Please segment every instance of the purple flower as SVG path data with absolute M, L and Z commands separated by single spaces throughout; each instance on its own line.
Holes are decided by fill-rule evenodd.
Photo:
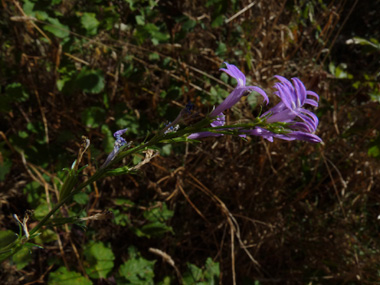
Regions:
M 262 127 L 254 127 L 251 129 L 245 129 L 240 126 L 235 128 L 231 127 L 223 130 L 238 130 L 241 137 L 248 135 L 260 136 L 272 142 L 274 137 L 277 138 L 290 141 L 295 140 L 301 140 L 316 143 L 323 141 L 319 137 L 314 134 L 319 122 L 317 116 L 312 112 L 304 108 L 305 105 L 310 105 L 314 107 L 318 107 L 319 96 L 315 92 L 307 90 L 302 82 L 297 78 L 292 78 L 293 85 L 289 80 L 281 76 L 277 75 L 275 77 L 280 81 L 273 86 L 278 90 L 274 92 L 282 101 L 259 117 L 265 119 L 265 122 L 270 124 L 278 122 L 287 123 L 283 133 L 274 133 Z M 262 89 L 254 86 L 246 86 L 246 77 L 236 66 L 225 63 L 228 69 L 220 69 L 236 79 L 238 84 L 228 97 L 214 110 L 210 113 L 209 117 L 218 117 L 211 125 L 213 127 L 224 126 L 225 122 L 224 116 L 222 112 L 236 104 L 242 96 L 246 95 L 251 91 L 256 91 L 264 97 L 264 101 L 269 102 L 267 95 Z M 221 134 L 210 132 L 202 132 L 191 134 L 188 138 L 195 139 L 210 136 L 221 136 Z
M 309 133 L 300 131 L 291 131 L 290 133 L 284 134 L 279 134 L 273 133 L 265 129 L 260 127 L 257 127 L 251 130 L 244 130 L 243 132 L 248 135 L 260 136 L 266 139 L 271 142 L 273 142 L 273 137 L 289 141 L 296 140 L 301 140 L 310 142 L 314 143 L 318 143 L 322 141 L 319 137 L 314 134 Z
M 263 114 L 262 117 L 270 115 L 267 119 L 267 123 L 280 122 L 294 122 L 294 128 L 300 128 L 311 133 L 315 131 L 318 125 L 318 119 L 316 115 L 303 107 L 306 104 L 316 107 L 318 107 L 319 96 L 315 93 L 307 90 L 302 82 L 297 78 L 292 78 L 294 86 L 284 77 L 278 75 L 274 76 L 281 81 L 273 86 L 279 91 L 274 92 L 274 94 L 281 98 L 281 102 Z M 304 123 L 298 123 L 293 121 L 296 117 L 300 118 Z M 306 97 L 307 95 L 313 96 L 317 99 L 315 100 Z
M 264 101 L 269 102 L 269 100 L 266 94 L 263 90 L 258 87 L 254 86 L 246 86 L 246 77 L 235 65 L 229 64 L 225 62 L 227 69 L 222 68 L 221 70 L 225 72 L 229 75 L 237 80 L 237 85 L 236 87 L 225 100 L 210 113 L 210 117 L 214 117 L 217 116 L 227 109 L 231 108 L 234 105 L 240 100 L 242 96 L 247 95 L 252 91 L 256 91 L 264 97 Z
M 115 157 L 119 151 L 121 147 L 127 144 L 126 140 L 125 139 L 121 137 L 127 130 L 127 128 L 125 129 L 119 130 L 114 133 L 114 138 L 115 136 L 116 140 L 114 144 L 114 148 L 113 150 L 108 156 L 106 160 L 101 167 L 101 168 L 105 168 Z
M 200 132 L 198 133 L 194 133 L 188 136 L 189 139 L 198 139 L 200 138 L 214 136 L 212 137 L 223 136 L 223 134 L 222 134 L 210 132 Z M 225 115 L 222 113 L 216 117 L 216 121 L 215 119 L 211 124 L 212 127 L 217 127 L 224 126 L 225 124 Z
M 127 128 L 125 129 L 119 130 L 115 132 L 113 136 L 118 140 L 120 139 L 124 141 L 125 143 L 125 141 L 121 136 L 128 130 Z
M 286 140 L 302 140 L 317 143 L 322 141 L 317 135 L 312 134 L 316 129 L 319 122 L 317 116 L 309 110 L 302 108 L 306 104 L 316 107 L 318 106 L 319 97 L 315 92 L 307 90 L 302 82 L 297 78 L 292 78 L 293 84 L 284 77 L 277 75 L 276 78 L 280 80 L 280 83 L 275 83 L 276 92 L 274 92 L 282 101 L 262 115 L 261 117 L 266 117 L 266 123 L 282 122 L 289 123 L 290 132 L 286 134 L 276 134 L 262 128 L 257 127 L 252 130 L 244 133 L 252 135 L 260 136 L 272 142 L 274 137 Z M 316 101 L 307 97 L 307 95 L 315 97 Z M 296 118 L 300 118 L 303 122 L 295 121 Z
M 211 127 L 223 126 L 225 123 L 225 117 L 223 111 L 230 108 L 234 105 L 240 100 L 242 96 L 247 95 L 252 91 L 256 91 L 264 97 L 264 101 L 269 102 L 269 100 L 266 94 L 263 90 L 258 87 L 254 86 L 246 86 L 246 77 L 235 65 L 229 64 L 225 62 L 227 69 L 222 68 L 221 70 L 225 72 L 229 75 L 237 80 L 237 86 L 224 101 L 211 112 L 209 116 L 212 117 L 216 117 L 216 120 L 211 123 Z M 196 139 L 204 137 L 213 136 L 215 137 L 224 135 L 220 134 L 211 132 L 201 132 L 192 134 L 188 138 L 192 139 Z

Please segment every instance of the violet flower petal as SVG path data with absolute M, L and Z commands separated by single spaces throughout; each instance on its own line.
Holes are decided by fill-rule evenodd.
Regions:
M 197 132 L 199 133 L 194 133 L 188 136 L 189 139 L 197 139 L 205 137 L 214 137 L 223 136 L 223 134 L 221 134 L 210 132 Z
M 228 69 L 221 68 L 220 70 L 224 71 L 225 72 L 232 77 L 236 79 L 239 87 L 244 87 L 246 83 L 246 78 L 245 76 L 235 65 L 229 64 L 226 62 L 224 62 L 227 68 Z
M 295 87 L 295 93 L 297 96 L 296 105 L 298 108 L 304 105 L 304 104 L 306 97 L 306 89 L 303 83 L 297 78 L 292 78 L 293 83 Z

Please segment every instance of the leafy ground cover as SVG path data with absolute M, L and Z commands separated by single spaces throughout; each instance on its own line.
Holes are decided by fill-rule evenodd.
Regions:
M 378 3 L 369 1 L 359 5 L 357 1 L 237 1 L 233 0 L 181 1 L 126 0 L 122 1 L 3 1 L 0 13 L 0 113 L 0 258 L 4 260 L 0 269 L 1 284 L 234 284 L 319 284 L 323 283 L 374 284 L 380 279 L 379 202 L 380 115 L 379 64 L 380 45 Z M 300 78 L 309 90 L 317 92 L 321 97 L 317 112 L 320 122 L 317 133 L 324 141 L 320 144 L 274 140 L 273 144 L 257 137 L 238 138 L 229 136 L 202 139 L 201 143 L 169 143 L 158 146 L 159 154 L 134 173 L 110 177 L 94 182 L 72 198 L 37 236 L 9 258 L 7 248 L 22 232 L 14 214 L 32 230 L 58 201 L 68 169 L 76 158 L 84 135 L 92 142 L 80 166 L 88 165 L 78 179 L 83 182 L 100 167 L 114 147 L 113 131 L 128 128 L 126 139 L 136 145 L 174 119 L 182 108 L 190 101 L 199 115 L 204 115 L 229 94 L 235 82 L 219 71 L 225 61 L 235 64 L 245 73 L 252 84 L 262 86 L 276 104 L 273 92 L 274 74 Z M 255 117 L 260 114 L 262 100 L 251 95 L 225 114 L 227 122 Z M 137 165 L 144 160 L 144 155 L 135 155 L 119 164 Z

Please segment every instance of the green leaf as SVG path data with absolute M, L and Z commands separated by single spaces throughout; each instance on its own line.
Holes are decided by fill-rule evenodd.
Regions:
M 26 15 L 31 16 L 35 16 L 35 15 L 34 11 L 33 13 L 34 5 L 36 5 L 28 0 L 24 0 L 23 11 L 24 11 Z
M 113 213 L 114 217 L 113 221 L 116 225 L 125 226 L 131 223 L 130 222 L 128 215 L 125 214 L 118 209 L 111 209 L 110 211 Z
M 114 144 L 115 140 L 111 131 L 108 125 L 102 125 L 101 130 L 101 131 L 105 136 L 103 140 L 103 148 L 104 148 L 106 153 L 110 153 L 114 148 Z
M 10 160 L 7 160 L 0 162 L 0 181 L 4 181 L 5 180 L 5 176 L 10 172 L 12 164 L 12 161 Z
M 132 170 L 131 172 L 131 168 L 127 166 L 123 166 L 123 167 L 118 168 L 107 171 L 106 175 L 109 176 L 113 176 L 122 175 L 133 172 Z
M 378 146 L 376 145 L 371 147 L 370 147 L 368 151 L 368 156 L 372 157 L 376 157 L 375 158 L 380 156 L 380 150 Z
M 162 154 L 164 156 L 169 156 L 171 154 L 172 150 L 172 146 L 171 144 L 168 144 L 164 145 L 161 149 L 160 154 Z
M 43 244 L 51 242 L 57 240 L 57 236 L 55 232 L 53 230 L 49 229 L 45 229 L 41 234 L 37 236 L 34 240 L 37 244 Z
M 24 244 L 24 246 L 30 249 L 36 247 L 40 249 L 43 249 L 43 247 L 37 244 L 32 243 L 28 242 Z M 35 234 L 34 234 L 29 238 L 34 238 L 39 236 L 41 234 L 39 233 Z
M 29 94 L 25 91 L 23 85 L 22 87 L 21 83 L 12 83 L 8 85 L 7 86 L 5 90 L 8 97 L 9 96 L 13 102 L 24 102 L 28 100 L 29 98 Z
M 48 284 L 51 285 L 90 285 L 94 284 L 91 281 L 87 279 L 79 273 L 74 271 L 69 271 L 64 267 L 60 267 L 55 272 L 51 272 L 49 275 L 49 279 Z
M 159 54 L 155 52 L 151 53 L 149 55 L 149 60 L 152 61 L 159 60 L 160 58 Z
M 78 75 L 76 79 L 76 83 L 77 87 L 81 89 L 85 92 L 95 94 L 99 93 L 103 90 L 105 85 L 105 81 L 103 73 L 101 70 L 88 70 L 85 66 Z
M 89 202 L 89 198 L 88 194 L 87 194 L 83 192 L 80 192 L 78 193 L 73 196 L 73 200 L 77 203 L 81 205 L 85 205 Z
M 145 236 L 149 238 L 152 237 L 159 237 L 163 236 L 166 232 L 173 232 L 173 231 L 172 227 L 166 225 L 166 224 L 159 222 L 152 222 L 154 223 L 150 223 L 141 227 L 140 230 L 142 234 L 141 236 Z
M 206 262 L 205 269 L 201 269 L 195 265 L 189 263 L 187 264 L 188 268 L 188 269 L 183 276 L 183 280 L 182 280 L 184 285 L 197 284 L 203 284 L 214 285 L 219 284 L 219 278 L 220 274 L 219 263 L 213 262 L 212 258 L 207 258 Z
M 170 276 L 165 276 L 163 280 L 162 281 L 157 283 L 159 285 L 169 285 L 174 283 L 170 281 L 172 280 L 171 279 Z
M 72 165 L 71 169 L 67 175 L 61 188 L 59 192 L 59 199 L 60 201 L 64 199 L 70 194 L 73 189 L 75 185 L 78 180 L 78 173 L 77 175 L 76 170 L 73 169 L 76 162 L 76 160 L 75 160 Z
M 161 222 L 167 221 L 169 218 L 173 217 L 174 213 L 174 212 L 168 209 L 166 203 L 163 203 L 161 207 L 154 208 L 148 211 L 145 211 L 144 213 L 144 217 L 148 220 L 152 222 L 160 221 Z
M 222 25 L 224 20 L 224 16 L 223 15 L 219 15 L 212 21 L 211 26 L 213 28 L 214 28 L 218 27 Z
M 81 118 L 82 116 L 82 122 L 88 127 L 92 128 L 96 128 L 104 121 L 105 117 L 105 110 L 102 108 L 95 106 L 87 108 L 83 111 Z
M 218 46 L 215 52 L 216 55 L 221 57 L 225 55 L 227 51 L 227 47 L 225 43 L 221 42 L 218 45 Z M 223 74 L 225 74 L 224 72 Z
M 49 212 L 49 207 L 46 201 L 41 201 L 42 203 L 35 209 L 34 213 L 34 217 L 38 220 L 40 220 L 44 218 Z
M 4 248 L 9 245 L 16 240 L 17 240 L 17 234 L 10 230 L 6 230 L 4 231 L 0 231 L 0 251 L 3 247 Z
M 187 285 L 196 284 L 202 277 L 202 270 L 198 267 L 195 265 L 189 263 L 187 264 L 188 268 L 188 269 L 183 276 L 183 281 L 182 279 L 183 285 Z
M 145 17 L 141 15 L 137 15 L 135 18 L 137 24 L 140 25 L 144 25 L 145 23 Z
M 25 90 L 23 86 L 19 83 L 15 82 L 6 86 L 5 90 L 5 94 L 2 94 L 2 96 L 0 96 L 0 112 L 7 112 L 11 111 L 12 107 L 11 108 L 11 103 L 15 102 L 19 103 L 20 102 L 25 102 L 29 99 L 29 95 Z
M 86 29 L 88 35 L 96 35 L 97 33 L 97 29 L 99 25 L 99 21 L 96 18 L 96 17 L 95 13 L 88 13 L 86 12 L 82 14 L 81 18 L 81 22 L 82 26 Z
M 113 260 L 115 259 L 114 255 L 111 249 L 105 246 L 104 243 L 100 242 L 94 243 L 96 242 L 90 242 L 87 246 L 84 252 L 84 255 L 87 261 L 89 266 L 85 269 L 87 274 L 92 278 L 106 278 L 108 273 L 112 271 L 114 264 Z
M 48 19 L 49 17 L 49 15 L 44 11 L 35 11 L 35 17 L 39 20 L 44 21 Z
M 370 39 L 370 41 L 367 40 L 363 38 L 357 37 L 355 37 L 351 39 L 346 42 L 351 43 L 357 44 L 370 46 L 376 50 L 380 51 L 380 43 L 375 39 Z
M 132 284 L 140 285 L 150 284 L 154 284 L 153 277 L 154 279 L 154 265 L 156 261 L 150 261 L 140 257 L 137 258 L 132 258 L 130 259 L 120 266 L 119 273 L 120 275 Z
M 209 282 L 206 284 L 214 285 L 219 284 L 219 280 L 220 272 L 219 263 L 215 262 L 209 257 L 206 261 L 206 268 L 204 274 L 204 278 Z
M 151 35 L 151 39 L 153 44 L 156 45 L 162 42 L 166 42 L 170 37 L 168 33 L 164 33 L 160 31 L 159 26 L 158 28 L 155 24 L 149 23 L 144 26 L 144 30 L 147 32 Z
M 23 247 L 12 256 L 12 260 L 16 265 L 17 269 L 20 270 L 26 266 L 28 265 L 32 258 L 30 250 L 28 247 Z
M 56 83 L 58 91 L 62 91 L 65 85 L 65 83 L 70 81 L 72 79 L 68 77 L 63 77 L 65 78 L 59 79 L 57 80 Z
M 51 33 L 57 37 L 63 39 L 69 36 L 70 35 L 70 31 L 68 26 L 61 24 L 59 20 L 54 18 L 48 18 L 47 20 L 50 24 L 51 25 L 46 25 L 42 28 L 45 30 Z
M 114 201 L 116 205 L 122 206 L 123 205 L 133 206 L 134 204 L 131 200 L 124 198 L 116 198 L 118 199 L 114 199 L 116 200 Z

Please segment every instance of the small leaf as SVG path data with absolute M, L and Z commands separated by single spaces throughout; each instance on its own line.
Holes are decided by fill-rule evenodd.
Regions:
M 39 244 L 43 244 L 51 242 L 57 240 L 57 236 L 55 232 L 53 230 L 49 229 L 45 229 L 40 235 L 35 238 L 35 242 Z
M 378 146 L 376 145 L 371 147 L 370 147 L 368 151 L 368 156 L 377 158 L 378 157 L 380 156 L 380 150 Z
M 91 281 L 87 279 L 79 273 L 74 271 L 69 271 L 64 267 L 60 267 L 55 272 L 51 272 L 49 275 L 49 279 L 48 284 L 51 285 L 90 285 L 94 284 Z
M 163 236 L 166 232 L 171 232 L 173 231 L 172 227 L 166 225 L 166 224 L 159 222 L 153 222 L 155 223 L 150 223 L 141 227 L 140 229 L 144 236 L 149 237 L 147 238 L 154 237 L 159 237 Z
M 133 206 L 134 204 L 131 200 L 123 198 L 116 198 L 118 199 L 114 199 L 116 200 L 114 201 L 116 205 L 122 206 L 123 205 Z
M 2 162 L 0 160 L 0 181 L 4 181 L 7 174 L 10 172 L 12 164 L 11 160 L 6 160 Z
M 45 202 L 40 204 L 35 210 L 34 213 L 34 217 L 37 219 L 35 220 L 40 220 L 44 218 L 49 212 L 49 207 L 47 203 L 46 204 L 46 200 Z
M 103 140 L 103 148 L 104 148 L 106 153 L 110 153 L 114 148 L 114 144 L 115 140 L 111 131 L 108 125 L 102 125 L 101 130 L 101 131 L 105 136 Z
M 103 73 L 101 70 L 88 70 L 87 68 L 83 68 L 76 78 L 76 85 L 85 92 L 95 94 L 99 93 L 103 90 L 105 85 L 105 81 Z
M 197 284 L 197 283 L 202 277 L 202 270 L 196 266 L 192 264 L 188 263 L 188 265 L 187 263 L 188 269 L 183 276 L 183 280 L 182 281 L 184 285 Z
M 123 175 L 129 173 L 131 173 L 131 168 L 127 166 L 123 166 L 123 167 L 118 168 L 107 171 L 106 175 L 108 176 L 112 176 Z
M 163 203 L 161 207 L 154 208 L 148 211 L 145 211 L 144 213 L 144 217 L 148 220 L 152 222 L 160 221 L 161 222 L 165 221 L 172 217 L 173 217 L 174 213 L 173 211 L 168 209 L 166 203 Z
M 36 247 L 40 249 L 43 249 L 43 247 L 37 244 L 32 243 L 28 242 L 29 243 L 25 243 L 24 246 L 29 248 L 33 248 Z
M 207 257 L 204 275 L 205 278 L 208 282 L 208 284 L 213 285 L 219 284 L 218 280 L 220 275 L 220 272 L 219 263 L 215 262 L 209 257 L 208 259 Z
M 90 266 L 85 269 L 88 275 L 92 278 L 106 278 L 108 273 L 112 271 L 114 264 L 113 260 L 115 259 L 114 255 L 111 249 L 107 247 L 101 242 L 93 243 L 88 244 L 84 252 L 84 255 L 89 265 Z
M 85 193 L 82 192 L 78 193 L 73 196 L 73 200 L 77 203 L 81 205 L 86 205 L 89 201 L 89 196 Z
M 9 95 L 13 101 L 16 102 L 24 102 L 28 100 L 29 99 L 29 95 L 25 90 L 21 83 L 12 83 L 8 85 L 7 86 L 5 90 L 8 97 Z
M 30 249 L 27 247 L 23 247 L 12 256 L 12 260 L 16 265 L 17 269 L 20 270 L 26 266 L 28 265 L 32 258 L 31 255 Z
M 212 21 L 211 26 L 213 28 L 215 28 L 221 26 L 223 23 L 224 17 L 223 15 L 219 15 Z
M 129 216 L 123 213 L 118 209 L 111 209 L 112 214 L 113 212 L 114 217 L 113 221 L 116 225 L 125 226 L 129 224 L 130 224 Z
M 6 230 L 4 231 L 0 231 L 0 249 L 4 248 L 13 242 L 17 239 L 17 234 L 10 230 Z
M 82 122 L 88 127 L 92 128 L 96 128 L 104 121 L 105 115 L 105 111 L 103 108 L 95 106 L 87 108 L 83 111 L 81 118 L 82 116 Z
M 140 15 L 137 15 L 135 18 L 137 24 L 139 25 L 143 25 L 145 24 L 145 20 L 144 16 Z
M 149 284 L 154 284 L 153 277 L 154 279 L 154 273 L 153 269 L 156 261 L 150 261 L 140 257 L 136 258 L 132 258 L 130 259 L 120 266 L 119 274 L 132 284 L 142 284 L 140 285 Z
M 220 42 L 215 52 L 215 53 L 217 56 L 221 56 L 221 57 L 225 55 L 227 51 L 227 47 L 225 43 L 221 42 Z M 224 74 L 226 73 L 221 73 Z
M 59 20 L 54 18 L 48 18 L 47 20 L 50 24 L 51 25 L 46 25 L 42 28 L 45 30 L 51 33 L 57 37 L 62 39 L 67 37 L 70 35 L 70 31 L 68 26 L 61 24 Z
M 97 33 L 97 29 L 99 25 L 99 21 L 96 18 L 96 17 L 95 13 L 88 13 L 86 12 L 82 14 L 81 19 L 81 23 L 83 27 L 87 30 L 87 34 L 90 35 L 96 35 Z

